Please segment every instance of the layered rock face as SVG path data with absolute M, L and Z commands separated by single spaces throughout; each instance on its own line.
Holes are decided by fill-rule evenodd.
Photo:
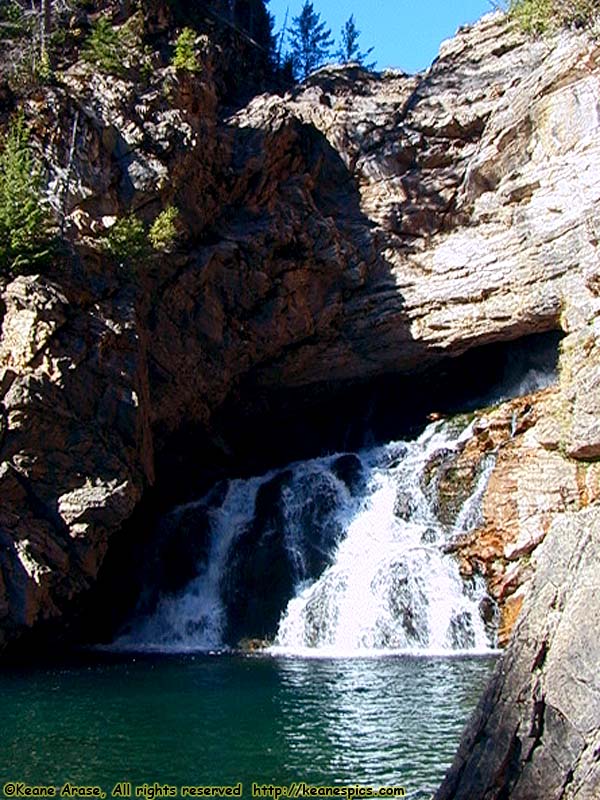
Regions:
M 600 795 L 600 769 L 598 765 L 600 696 L 597 667 L 599 657 L 597 632 L 589 617 L 598 610 L 599 513 L 597 505 L 576 513 L 566 512 L 556 518 L 538 554 L 535 578 L 510 646 L 482 699 L 463 739 L 454 763 L 437 795 L 435 800 L 457 800 L 477 798 L 524 800 L 546 796 L 555 800 L 573 798 L 592 800 Z
M 483 528 L 456 544 L 466 572 L 472 566 L 487 574 L 492 592 L 503 605 L 505 633 L 511 626 L 517 613 L 521 612 L 508 647 L 464 735 L 460 749 L 435 800 L 458 800 L 472 798 L 528 800 L 544 796 L 556 800 L 599 797 L 598 724 L 600 689 L 597 678 L 598 646 L 593 618 L 598 614 L 598 539 L 600 480 L 594 410 L 600 394 L 596 320 L 565 338 L 561 350 L 559 385 L 545 393 L 508 404 L 516 413 L 516 437 L 500 437 L 497 462 L 486 493 Z M 491 416 L 501 424 L 502 408 Z
M 600 170 L 597 103 L 600 50 L 585 34 L 564 34 L 546 42 L 527 42 L 496 14 L 457 34 L 427 73 L 373 75 L 356 68 L 327 68 L 287 96 L 261 96 L 229 117 L 220 110 L 217 87 L 218 56 L 207 44 L 201 76 L 179 75 L 164 67 L 144 86 L 92 75 L 78 64 L 64 73 L 57 85 L 27 103 L 57 208 L 66 210 L 66 230 L 77 231 L 79 262 L 45 276 L 22 276 L 2 285 L 0 508 L 0 635 L 6 643 L 47 620 L 59 618 L 94 581 L 110 543 L 152 482 L 170 435 L 194 425 L 210 433 L 212 420 L 225 401 L 232 407 L 287 389 L 317 394 L 334 385 L 391 372 L 409 372 L 479 345 L 561 327 L 594 352 L 597 305 Z M 130 206 L 149 221 L 170 201 L 179 207 L 185 238 L 177 251 L 139 266 L 134 275 L 100 255 L 97 242 L 106 224 Z M 587 459 L 596 455 L 595 379 L 586 366 L 587 384 L 566 389 L 548 414 L 542 448 L 548 459 L 570 456 Z M 508 466 L 492 480 L 501 494 L 529 480 Z M 506 528 L 490 499 L 486 530 Z M 527 556 L 543 537 L 536 529 L 525 532 Z M 573 428 L 569 408 L 575 409 L 582 424 Z M 493 579 L 504 580 L 506 564 Z

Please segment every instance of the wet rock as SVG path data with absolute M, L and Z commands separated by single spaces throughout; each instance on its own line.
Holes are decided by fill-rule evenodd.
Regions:
M 428 634 L 427 605 L 428 599 L 420 589 L 418 581 L 412 580 L 405 562 L 397 562 L 390 565 L 390 589 L 388 599 L 391 620 L 397 621 L 401 623 L 402 636 L 399 638 L 395 630 L 380 633 L 380 647 L 420 647 L 427 646 Z
M 432 528 L 427 528 L 423 533 L 421 537 L 421 541 L 425 544 L 432 544 L 438 541 L 438 534 L 436 530 Z
M 281 504 L 282 492 L 292 476 L 292 472 L 284 471 L 260 486 L 257 493 L 254 519 L 236 542 L 225 569 L 222 595 L 227 612 L 227 624 L 226 641 L 234 643 L 242 638 L 259 639 L 274 636 L 281 613 L 293 593 L 294 581 L 294 572 L 281 531 L 280 519 L 283 512 Z
M 340 498 L 339 491 L 327 470 L 316 468 L 306 471 L 283 470 L 262 484 L 257 493 L 254 516 L 252 522 L 235 544 L 226 571 L 226 601 L 229 623 L 229 641 L 236 641 L 241 637 L 274 637 L 282 613 L 300 583 L 317 579 L 331 562 L 336 542 L 341 538 L 342 530 L 337 518 Z
M 238 643 L 238 649 L 244 652 L 261 652 L 268 648 L 271 644 L 270 640 L 264 639 L 253 638 L 255 639 L 242 638 Z
M 409 521 L 414 514 L 417 508 L 414 498 L 410 493 L 404 493 L 401 488 L 397 493 L 394 505 L 394 515 L 400 519 L 407 521 Z
M 597 664 L 600 657 L 598 638 L 594 626 L 588 623 L 599 611 L 600 586 L 597 565 L 600 554 L 600 510 L 595 505 L 578 512 L 567 512 L 557 515 L 543 544 L 536 553 L 537 566 L 535 576 L 509 647 L 502 659 L 463 737 L 457 756 L 435 798 L 439 800 L 465 800 L 473 798 L 528 800 L 542 795 L 549 798 L 596 798 L 600 789 L 600 772 L 597 756 L 599 741 L 597 723 L 600 713 L 600 686 L 597 679 Z
M 497 605 L 488 595 L 480 601 L 479 610 L 487 632 L 493 637 L 497 629 L 498 617 L 498 610 Z
M 210 509 L 202 506 L 192 506 L 170 515 L 160 522 L 156 538 L 157 546 L 157 561 L 158 573 L 145 582 L 158 592 L 177 592 L 199 574 L 208 557 L 211 534 Z
M 451 621 L 448 635 L 453 648 L 458 649 L 467 649 L 475 647 L 475 636 L 472 617 L 469 612 L 463 612 L 454 616 Z
M 351 494 L 358 495 L 362 492 L 366 484 L 366 478 L 362 464 L 358 456 L 351 454 L 344 454 L 335 460 L 331 466 L 332 472 L 342 481 L 346 484 Z

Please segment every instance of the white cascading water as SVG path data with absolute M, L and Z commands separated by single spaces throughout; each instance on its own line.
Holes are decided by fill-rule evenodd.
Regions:
M 478 606 L 486 595 L 483 582 L 476 582 L 468 588 L 461 578 L 455 560 L 442 552 L 448 536 L 435 514 L 435 504 L 425 495 L 422 483 L 424 471 L 436 454 L 455 450 L 469 435 L 469 429 L 451 439 L 444 424 L 437 423 L 429 426 L 417 441 L 390 445 L 375 449 L 363 455 L 371 473 L 366 496 L 357 508 L 345 517 L 345 536 L 337 547 L 332 564 L 316 581 L 306 586 L 290 601 L 279 626 L 274 651 L 344 655 L 386 651 L 445 653 L 460 651 L 486 652 L 491 646 Z M 460 513 L 453 534 L 475 527 L 481 499 L 492 467 L 491 461 L 484 467 L 474 492 L 468 499 Z
M 484 462 L 473 494 L 466 501 L 451 532 L 437 518 L 435 491 L 425 491 L 425 474 L 434 460 L 449 458 L 470 436 L 470 428 L 457 432 L 450 423 L 437 422 L 429 425 L 417 441 L 393 443 L 357 454 L 365 481 L 354 495 L 335 471 L 336 455 L 297 463 L 286 468 L 287 478 L 279 496 L 279 534 L 282 538 L 295 583 L 279 624 L 272 652 L 311 655 L 338 655 L 401 652 L 421 653 L 486 652 L 492 647 L 479 607 L 486 596 L 483 581 L 463 582 L 455 559 L 443 552 L 449 538 L 478 524 L 482 497 L 492 466 L 491 458 Z M 171 651 L 203 651 L 223 648 L 226 625 L 225 579 L 236 550 L 253 521 L 258 490 L 280 473 L 273 472 L 258 478 L 230 481 L 224 498 L 218 507 L 209 507 L 211 538 L 207 557 L 196 578 L 179 593 L 162 597 L 152 614 L 140 620 L 114 643 L 117 648 Z M 320 575 L 309 576 L 310 553 L 314 553 L 315 543 L 328 551 Z M 308 526 L 306 508 L 313 508 Z M 317 495 L 326 502 L 315 503 Z
M 211 523 L 211 538 L 208 558 L 196 577 L 179 594 L 163 596 L 152 614 L 135 623 L 135 627 L 119 637 L 114 643 L 114 648 L 181 652 L 218 650 L 223 647 L 222 637 L 225 624 L 225 611 L 221 596 L 221 581 L 232 545 L 251 520 L 254 513 L 256 494 L 264 478 L 231 481 L 221 507 L 210 509 Z M 204 499 L 198 502 L 177 508 L 172 513 L 176 515 L 193 505 L 204 506 Z

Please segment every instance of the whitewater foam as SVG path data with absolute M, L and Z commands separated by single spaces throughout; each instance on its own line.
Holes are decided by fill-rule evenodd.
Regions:
M 479 610 L 487 595 L 482 579 L 462 580 L 455 558 L 445 553 L 445 545 L 456 535 L 479 524 L 482 497 L 494 462 L 490 456 L 482 462 L 480 476 L 450 530 L 438 518 L 436 491 L 430 477 L 432 466 L 453 457 L 473 433 L 471 425 L 461 428 L 445 421 L 430 424 L 415 442 L 395 442 L 348 456 L 359 466 L 362 477 L 352 488 L 340 475 L 338 455 L 304 461 L 260 477 L 230 481 L 220 505 L 209 507 L 210 541 L 206 560 L 198 566 L 198 575 L 181 592 L 161 596 L 153 612 L 137 620 L 114 642 L 114 648 L 155 652 L 207 652 L 226 648 L 227 610 L 226 588 L 236 553 L 255 520 L 258 491 L 279 476 L 277 536 L 282 539 L 292 581 L 270 654 L 310 657 L 376 656 L 406 654 L 441 655 L 490 653 L 494 647 Z M 315 557 L 320 567 L 315 575 Z

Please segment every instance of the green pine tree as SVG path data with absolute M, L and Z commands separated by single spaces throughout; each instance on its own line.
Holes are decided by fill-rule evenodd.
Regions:
M 201 72 L 201 65 L 198 58 L 196 43 L 196 34 L 193 29 L 186 27 L 181 32 L 176 41 L 172 64 L 177 69 L 192 72 Z
M 167 251 L 171 249 L 175 243 L 178 235 L 177 224 L 176 224 L 179 217 L 179 211 L 175 206 L 169 205 L 157 216 L 150 228 L 148 235 L 149 240 L 155 251 Z
M 134 266 L 147 257 L 149 250 L 147 231 L 143 222 L 133 212 L 129 212 L 115 222 L 101 242 L 104 250 L 123 266 Z
M 374 68 L 376 62 L 365 63 L 366 59 L 373 51 L 373 46 L 363 53 L 360 49 L 358 43 L 360 32 L 355 25 L 354 15 L 351 15 L 342 28 L 340 46 L 336 54 L 341 63 L 358 63 L 370 70 Z
M 331 50 L 333 46 L 330 29 L 328 29 L 318 13 L 314 11 L 312 2 L 306 0 L 299 16 L 294 18 L 290 34 L 290 53 L 295 77 L 303 80 L 312 72 L 325 64 L 331 56 Z
M 0 274 L 13 273 L 42 266 L 51 253 L 50 214 L 43 201 L 42 181 L 40 169 L 31 151 L 28 132 L 22 113 L 17 115 L 9 127 L 0 156 Z
M 127 43 L 122 33 L 113 27 L 109 19 L 105 16 L 101 16 L 95 23 L 88 38 L 85 43 L 82 52 L 82 59 L 106 73 L 121 76 L 126 72 L 125 65 L 128 54 Z

